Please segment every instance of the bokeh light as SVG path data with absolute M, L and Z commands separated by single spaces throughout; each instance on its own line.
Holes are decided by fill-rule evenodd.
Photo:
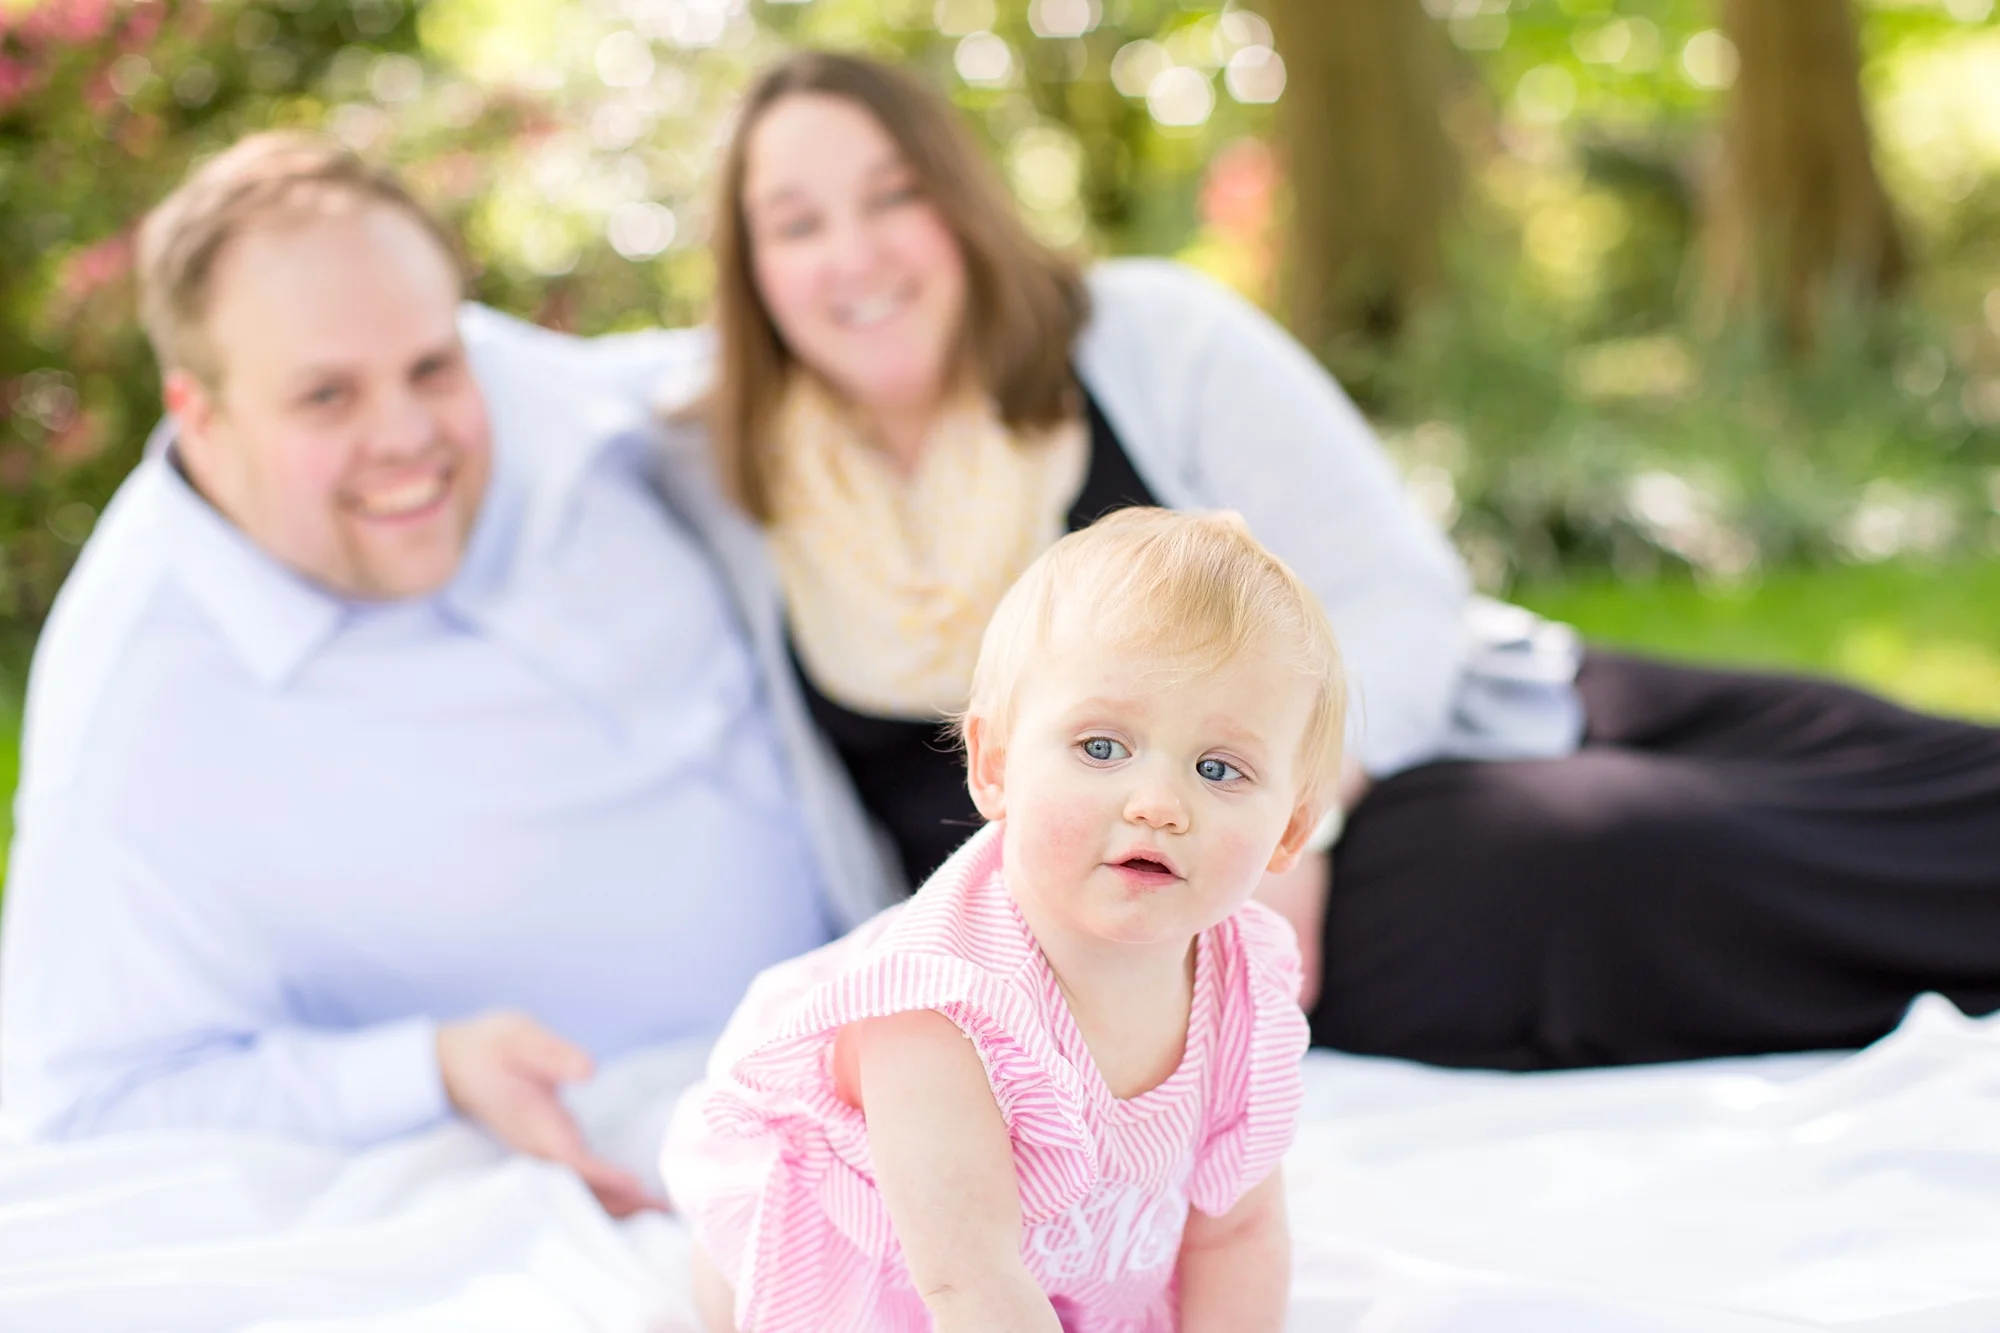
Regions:
M 1247 104 L 1267 104 L 1276 102 L 1282 95 L 1286 85 L 1286 70 L 1282 59 L 1274 49 L 1264 45 L 1250 45 L 1238 49 L 1229 58 L 1225 73 L 1225 87 L 1237 102 Z
M 1709 90 L 1726 89 L 1734 84 L 1738 70 L 1739 58 L 1735 45 L 1722 33 L 1712 29 L 1697 33 L 1689 38 L 1682 48 L 1681 65 L 1689 80 L 1697 87 Z
M 1172 60 L 1163 46 L 1149 39 L 1141 39 L 1125 44 L 1114 56 L 1111 67 L 1111 78 L 1116 89 L 1127 98 L 1140 99 L 1147 97 L 1154 80 L 1172 66 Z
M 959 41 L 954 56 L 954 69 L 967 83 L 979 86 L 1001 86 L 1007 83 L 1014 68 L 1013 52 L 1004 39 L 989 31 L 976 31 L 968 34 Z
M 1101 18 L 1100 0 L 1031 0 L 1027 15 L 1030 28 L 1039 38 L 1078 38 L 1095 30 Z
M 1149 113 L 1158 124 L 1176 128 L 1189 128 L 1205 124 L 1215 107 L 1214 88 L 1208 76 L 1200 70 L 1183 66 L 1172 66 L 1157 74 L 1147 88 L 1146 101 Z

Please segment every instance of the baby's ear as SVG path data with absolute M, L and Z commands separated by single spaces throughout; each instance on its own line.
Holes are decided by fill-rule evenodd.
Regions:
M 1004 783 L 1005 752 L 988 719 L 976 714 L 966 716 L 963 729 L 967 755 L 968 787 L 976 808 L 988 821 L 999 821 L 1005 817 Z
M 1316 803 L 1302 801 L 1295 809 L 1267 866 L 1268 873 L 1283 874 L 1296 865 L 1320 821 L 1321 813 Z

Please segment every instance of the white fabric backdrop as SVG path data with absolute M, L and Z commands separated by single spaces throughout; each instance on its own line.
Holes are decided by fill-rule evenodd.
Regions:
M 2000 1328 L 2000 1020 L 1967 1021 L 1939 999 L 1925 999 L 1892 1038 L 1849 1058 L 1786 1057 L 1580 1074 L 1518 1076 L 1457 1073 L 1315 1053 L 1308 1061 L 1308 1117 L 1287 1166 L 1295 1229 L 1294 1331 L 1316 1333 L 1765 1333 L 1828 1328 L 1863 1333 L 1993 1333 Z M 0 1145 L 0 1330 L 23 1333 L 243 1330 L 273 1333 L 690 1333 L 684 1233 L 667 1217 L 612 1223 L 566 1172 L 500 1152 L 474 1131 L 455 1126 L 359 1155 L 239 1138 L 154 1135 L 59 1146 Z M 645 1168 L 675 1091 L 699 1070 L 699 1050 L 658 1050 L 610 1069 L 574 1100 L 595 1141 L 609 1156 Z

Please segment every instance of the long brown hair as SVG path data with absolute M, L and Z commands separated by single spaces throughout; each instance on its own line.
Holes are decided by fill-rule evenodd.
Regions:
M 743 198 L 749 141 L 764 113 L 788 94 L 816 94 L 844 98 L 870 113 L 891 138 L 958 242 L 967 268 L 966 312 L 958 362 L 992 398 L 1003 421 L 1015 431 L 1046 429 L 1076 409 L 1069 360 L 1073 340 L 1088 315 L 1088 294 L 1075 263 L 1030 236 L 997 174 L 947 101 L 920 79 L 863 56 L 805 50 L 768 67 L 745 95 L 720 173 L 712 251 L 718 268 L 714 320 L 719 345 L 717 375 L 704 407 L 722 482 L 745 511 L 762 523 L 771 519 L 769 426 L 795 361 L 757 291 Z

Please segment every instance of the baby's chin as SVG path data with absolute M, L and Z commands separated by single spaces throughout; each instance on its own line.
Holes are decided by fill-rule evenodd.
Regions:
M 1199 915 L 1190 912 L 1186 904 L 1161 902 L 1172 890 L 1150 895 L 1151 899 L 1097 902 L 1081 915 L 1080 926 L 1093 937 L 1106 943 L 1139 947 L 1150 947 L 1189 942 L 1212 923 L 1205 912 Z
M 1091 927 L 1088 933 L 1101 943 L 1138 948 L 1149 948 L 1189 942 L 1200 932 L 1185 928 L 1163 929 L 1149 929 L 1143 926 L 1124 923 L 1108 923 Z

